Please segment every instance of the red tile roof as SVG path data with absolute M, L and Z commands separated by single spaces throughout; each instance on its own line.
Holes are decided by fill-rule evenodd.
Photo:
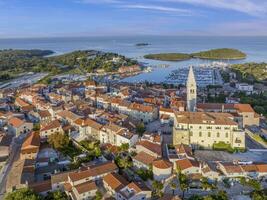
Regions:
M 109 187 L 111 187 L 113 191 L 120 189 L 128 184 L 128 182 L 125 178 L 120 175 L 116 173 L 111 173 L 107 175 L 103 178 L 103 181 L 107 183 Z
M 20 127 L 21 126 L 25 123 L 24 121 L 16 117 L 13 117 L 9 119 L 8 122 L 9 124 L 16 128 Z
M 136 155 L 133 159 L 138 161 L 146 165 L 149 165 L 153 163 L 153 161 L 157 158 L 153 156 L 150 156 L 152 155 L 146 153 L 142 151 Z
M 176 163 L 178 169 L 183 170 L 193 167 L 199 167 L 199 162 L 198 162 L 194 160 L 188 159 L 180 159 L 182 160 L 177 160 Z
M 160 144 L 154 143 L 147 141 L 138 141 L 136 145 L 138 149 L 138 145 L 142 146 L 147 149 L 159 155 L 160 156 L 162 156 L 162 149 Z
M 172 166 L 174 165 L 170 162 L 166 160 L 160 159 L 161 160 L 157 160 L 153 161 L 153 167 L 155 167 L 159 169 L 166 169 L 174 167 Z
M 81 194 L 82 194 L 89 191 L 96 190 L 97 190 L 97 186 L 96 186 L 95 182 L 91 181 L 87 181 L 89 182 L 85 182 L 81 184 L 74 186 L 74 187 L 80 195 Z

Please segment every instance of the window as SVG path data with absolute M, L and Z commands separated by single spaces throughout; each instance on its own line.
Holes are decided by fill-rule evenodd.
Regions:
M 202 137 L 202 132 L 199 132 L 199 137 Z
M 191 130 L 190 132 L 190 136 L 193 136 L 193 132 Z
M 218 131 L 217 133 L 217 137 L 220 137 L 220 133 Z
M 208 133 L 208 137 L 211 137 L 211 133 L 209 131 Z
M 199 129 L 202 129 L 201 125 L 200 127 L 199 125 Z
M 228 133 L 227 131 L 225 137 L 228 138 Z

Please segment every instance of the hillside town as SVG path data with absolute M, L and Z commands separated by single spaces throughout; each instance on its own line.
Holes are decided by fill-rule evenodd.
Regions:
M 227 84 L 218 89 L 209 88 L 209 98 L 215 97 L 222 89 L 227 97 L 225 102 L 206 102 L 207 94 L 203 88 L 198 87 L 192 65 L 188 72 L 185 86 L 165 87 L 161 84 L 113 82 L 102 82 L 91 78 L 85 81 L 61 80 L 54 81 L 50 84 L 25 84 L 14 88 L 0 89 L 0 199 L 17 191 L 28 190 L 39 196 L 46 197 L 54 193 L 60 193 L 63 199 L 81 200 L 90 199 L 140 200 L 151 199 L 169 200 L 190 199 L 201 199 L 200 197 L 209 196 L 213 199 L 250 199 L 253 193 L 260 192 L 267 187 L 267 141 L 267 126 L 265 117 L 255 111 L 250 104 L 242 104 L 238 98 L 230 96 L 235 91 L 227 90 Z M 236 89 L 250 94 L 256 92 L 256 88 L 244 83 L 236 83 Z M 131 73 L 139 71 L 140 67 L 135 65 L 130 68 L 121 68 L 120 73 Z

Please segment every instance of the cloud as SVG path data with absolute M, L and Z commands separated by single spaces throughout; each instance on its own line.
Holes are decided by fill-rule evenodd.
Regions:
M 190 15 L 193 13 L 190 10 L 177 8 L 161 6 L 152 5 L 138 4 L 124 4 L 126 5 L 121 5 L 117 7 L 123 8 L 134 9 L 150 10 L 152 11 L 169 12 L 178 14 L 183 15 Z
M 164 2 L 183 3 L 190 4 L 196 6 L 203 6 L 207 7 L 223 9 L 232 10 L 244 13 L 255 16 L 259 16 L 266 15 L 267 13 L 267 1 L 265 0 L 158 0 L 158 2 Z

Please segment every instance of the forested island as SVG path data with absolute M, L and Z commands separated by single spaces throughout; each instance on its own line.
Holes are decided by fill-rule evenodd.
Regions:
M 166 61 L 177 61 L 186 60 L 194 58 L 204 59 L 215 60 L 237 60 L 246 58 L 246 54 L 236 49 L 223 48 L 219 49 L 212 49 L 207 51 L 203 51 L 189 54 L 185 53 L 169 53 L 151 54 L 145 55 L 144 58 L 149 59 L 159 60 Z
M 148 43 L 137 43 L 136 46 L 147 46 L 151 44 Z
M 187 60 L 192 58 L 190 54 L 176 53 L 163 53 L 159 54 L 149 54 L 144 56 L 144 58 L 149 59 L 157 60 L 170 61 L 176 61 Z
M 110 72 L 117 71 L 119 67 L 124 66 L 128 66 L 132 65 L 137 64 L 137 61 L 115 53 L 109 53 L 91 50 L 77 51 L 60 55 L 55 56 L 51 55 L 55 52 L 48 50 L 14 50 L 10 49 L 0 51 L 0 81 L 8 80 L 15 77 L 19 74 L 27 72 L 48 72 L 51 74 L 57 74 L 63 72 L 65 73 L 69 71 L 78 69 L 84 72 L 93 72 L 97 70 L 102 69 L 106 72 Z

